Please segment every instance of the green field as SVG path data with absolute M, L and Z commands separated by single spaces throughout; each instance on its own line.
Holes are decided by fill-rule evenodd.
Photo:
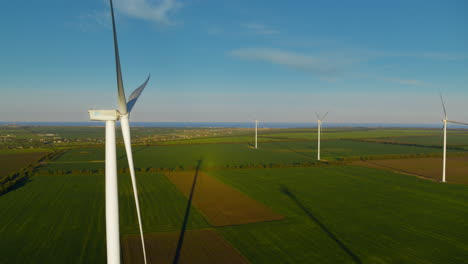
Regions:
M 394 137 L 380 138 L 370 139 L 371 141 L 380 142 L 391 142 L 407 144 L 415 144 L 429 146 L 442 146 L 442 139 L 440 135 L 435 136 L 421 136 L 399 137 Z M 447 137 L 447 146 L 452 147 L 468 147 L 468 134 L 463 134 L 457 133 L 453 134 L 450 131 Z
M 468 185 L 444 184 L 383 170 L 346 165 L 316 165 L 316 141 L 300 139 L 308 134 L 302 129 L 287 130 L 269 131 L 262 136 L 267 142 L 260 141 L 259 149 L 253 149 L 250 142 L 243 142 L 244 136 L 227 136 L 207 138 L 210 144 L 194 144 L 193 139 L 188 139 L 182 144 L 159 144 L 139 145 L 134 148 L 135 167 L 140 168 L 170 168 L 186 170 L 195 168 L 198 160 L 202 160 L 202 171 L 284 216 L 284 220 L 220 227 L 212 227 L 196 207 L 191 208 L 187 229 L 214 228 L 252 263 L 468 263 Z M 104 150 L 103 145 L 95 147 L 84 147 L 69 149 L 57 159 L 38 169 L 25 185 L 0 196 L 0 250 L 0 263 L 29 263 L 39 260 L 43 263 L 105 263 L 104 181 L 103 170 Z M 360 129 L 335 129 L 327 134 L 335 134 L 322 142 L 322 158 L 329 160 L 339 160 L 344 157 L 383 157 L 390 155 L 425 154 L 441 154 L 441 149 L 430 144 L 423 146 L 419 142 L 437 141 L 439 130 Z M 146 233 L 172 232 L 180 230 L 187 204 L 187 198 L 159 171 L 137 174 L 144 229 Z M 119 175 L 120 224 L 122 236 L 139 233 L 128 172 Z M 465 146 L 466 131 L 455 131 L 454 144 Z M 124 150 L 118 147 L 119 168 L 127 167 Z M 368 140 L 395 140 L 396 144 L 385 144 Z M 232 139 L 234 143 L 217 143 L 227 138 Z M 57 172 L 49 177 L 45 171 Z M 199 198 L 205 193 L 194 191 Z M 460 152 L 464 151 L 451 148 L 450 152 Z M 144 130 L 147 136 L 151 136 L 150 130 Z M 419 146 L 411 146 L 405 143 L 413 143 Z M 84 175 L 80 170 L 88 170 Z
M 42 263 L 105 263 L 105 226 L 104 203 L 104 175 L 65 175 L 63 176 L 39 176 L 33 177 L 32 181 L 23 187 L 8 193 L 0 197 L 0 206 L 2 213 L 0 220 L 0 246 L 1 250 L 0 263 L 30 263 L 40 259 Z M 181 227 L 187 202 L 183 195 L 162 175 L 149 175 L 138 175 L 143 224 L 146 232 L 175 231 Z M 121 235 L 134 234 L 138 232 L 133 196 L 129 177 L 120 177 L 119 196 Z M 188 228 L 201 228 L 209 226 L 196 209 L 192 208 Z
M 218 171 L 212 174 L 288 217 L 287 221 L 256 224 L 245 226 L 223 228 L 222 233 L 243 253 L 255 263 L 266 263 L 274 259 L 281 259 L 283 263 L 357 263 L 356 258 L 363 263 L 464 263 L 468 257 L 468 224 L 465 220 L 468 215 L 468 186 L 456 185 L 444 185 L 394 173 L 362 168 L 344 166 L 323 168 L 302 168 Z M 249 245 L 262 245 L 259 247 L 249 247 Z
M 468 216 L 468 185 L 445 185 L 384 171 L 348 166 L 321 168 L 254 169 L 214 171 L 210 173 L 248 195 L 286 216 L 286 220 L 219 228 L 224 237 L 254 263 L 265 263 L 279 260 L 283 263 L 294 263 L 311 261 L 315 263 L 354 263 L 356 258 L 363 263 L 461 263 L 468 258 L 468 225 L 465 220 Z M 78 263 L 88 263 L 103 262 L 105 257 L 104 238 L 103 176 L 37 176 L 27 185 L 1 197 L 0 204 L 4 216 L 0 220 L 0 233 L 4 239 L 0 243 L 0 248 L 6 249 L 0 257 L 0 263 L 27 263 L 32 259 L 39 258 L 49 263 L 62 263 L 73 258 Z M 176 231 L 180 228 L 186 203 L 182 195 L 161 175 L 141 175 L 139 181 L 143 218 L 146 232 Z M 122 177 L 120 195 L 122 235 L 137 232 L 132 196 L 128 180 Z M 193 207 L 188 228 L 200 228 L 209 226 Z M 429 250 L 436 246 L 438 251 Z
M 193 168 L 196 161 L 203 157 L 203 168 L 222 167 L 267 165 L 274 164 L 279 166 L 306 163 L 316 163 L 317 151 L 316 141 L 282 141 L 259 144 L 259 149 L 254 149 L 248 143 L 216 144 L 191 144 L 148 146 L 136 146 L 134 150 L 135 168 Z M 328 160 L 338 160 L 344 157 L 375 156 L 383 155 L 440 153 L 443 151 L 438 148 L 375 143 L 346 140 L 324 140 L 322 144 L 322 158 Z M 45 168 L 50 170 L 97 169 L 105 167 L 103 163 L 105 157 L 103 148 L 81 148 L 70 150 L 58 159 Z M 121 146 L 118 151 L 119 167 L 128 167 L 124 150 Z M 449 152 L 460 152 L 460 150 L 449 150 Z

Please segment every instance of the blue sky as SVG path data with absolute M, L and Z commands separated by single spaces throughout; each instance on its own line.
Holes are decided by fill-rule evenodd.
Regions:
M 145 0 L 114 0 L 124 82 L 127 94 L 140 85 L 151 72 L 152 79 L 135 107 L 132 117 L 133 121 L 249 121 L 255 119 L 271 122 L 315 122 L 315 112 L 323 113 L 330 110 L 328 122 L 436 123 L 442 119 L 442 111 L 438 95 L 439 90 L 443 92 L 450 120 L 468 121 L 468 1 L 419 1 L 415 0 L 393 1 L 295 1 Z M 3 2 L 0 11 L 0 30 L 2 37 L 0 48 L 0 90 L 0 121 L 88 121 L 88 108 L 116 109 L 116 81 L 108 0 L 46 0 L 42 1 L 18 0 Z

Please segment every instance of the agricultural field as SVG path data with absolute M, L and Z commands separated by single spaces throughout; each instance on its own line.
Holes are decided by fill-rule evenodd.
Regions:
M 440 135 L 436 136 L 414 136 L 408 137 L 404 136 L 402 137 L 394 137 L 378 138 L 366 139 L 367 141 L 381 143 L 387 142 L 391 143 L 402 144 L 415 144 L 423 146 L 442 146 L 442 139 Z M 449 148 L 468 149 L 468 134 L 464 133 L 453 133 L 451 130 L 447 138 L 447 145 Z
M 1 250 L 0 263 L 29 263 L 33 260 L 40 259 L 45 263 L 73 263 L 105 263 L 105 227 L 104 204 L 104 175 L 64 175 L 62 176 L 34 176 L 29 183 L 18 189 L 0 196 L 0 206 L 2 213 L 0 220 L 0 246 Z M 165 176 L 159 174 L 155 175 L 138 174 L 141 207 L 145 233 L 180 231 L 184 217 L 187 202 L 183 195 L 169 182 Z M 138 228 L 132 190 L 129 177 L 120 177 L 119 190 L 120 222 L 122 235 L 138 234 Z M 187 225 L 188 229 L 197 229 L 210 227 L 197 210 L 193 207 Z
M 412 177 L 375 169 L 347 166 L 335 166 L 323 168 L 307 168 L 230 170 L 211 172 L 212 175 L 286 216 L 286 220 L 220 228 L 221 233 L 253 263 L 267 263 L 278 259 L 282 263 L 465 263 L 468 258 L 468 224 L 465 220 L 468 215 L 468 185 L 459 185 L 441 184 Z
M 190 230 L 185 233 L 183 250 L 177 251 L 177 247 L 180 236 L 179 232 L 165 232 L 150 234 L 145 237 L 147 252 L 147 259 L 148 263 L 174 263 L 175 256 L 179 256 L 179 263 L 203 263 L 209 264 L 213 263 L 240 264 L 249 263 L 247 259 L 242 255 L 214 229 L 199 229 L 195 230 Z M 124 237 L 122 241 L 123 257 L 125 263 L 143 263 L 142 249 L 141 245 L 140 236 L 136 235 L 130 235 Z
M 240 225 L 216 227 L 210 225 L 195 204 L 188 218 L 187 230 L 213 228 L 236 250 L 251 263 L 303 263 L 309 261 L 320 263 L 460 263 L 468 258 L 467 224 L 465 220 L 468 215 L 468 185 L 441 184 L 382 170 L 350 166 L 332 166 L 328 167 L 217 170 L 205 172 L 241 193 L 265 205 L 284 216 L 283 220 L 271 221 Z M 0 197 L 0 207 L 6 217 L 0 218 L 0 233 L 4 239 L 0 243 L 1 248 L 6 249 L 0 257 L 0 263 L 28 263 L 33 258 L 40 258 L 48 263 L 67 263 L 72 257 L 78 263 L 92 263 L 105 261 L 104 232 L 103 175 L 66 175 L 61 176 L 36 176 L 25 186 Z M 150 240 L 165 232 L 173 232 L 173 238 L 182 227 L 187 200 L 182 193 L 163 174 L 138 174 L 144 228 Z M 122 175 L 120 184 L 121 230 L 124 239 L 138 232 L 129 178 Z M 195 195 L 201 198 L 213 195 L 205 190 L 195 189 Z M 190 237 L 182 250 L 192 251 Z
M 188 138 L 181 143 L 177 140 L 136 145 L 133 149 L 137 174 L 142 219 L 150 260 L 159 263 L 171 263 L 177 253 L 181 263 L 224 263 L 227 258 L 234 263 L 465 263 L 468 256 L 468 181 L 468 152 L 462 148 L 450 149 L 446 184 L 411 175 L 420 173 L 433 178 L 440 176 L 441 148 L 435 144 L 420 144 L 425 138 L 437 141 L 439 130 L 381 129 L 331 129 L 322 144 L 322 158 L 329 162 L 316 162 L 316 140 L 303 129 L 264 129 L 258 149 L 252 148 L 252 140 L 240 131 L 236 135 L 208 136 L 203 139 Z M 85 144 L 66 149 L 63 154 L 42 164 L 23 186 L 0 196 L 0 249 L 0 263 L 27 263 L 39 259 L 45 263 L 105 263 L 104 168 L 104 145 L 91 146 Z M 128 264 L 141 260 L 137 220 L 125 153 L 121 145 L 118 149 L 120 222 L 123 261 Z M 456 146 L 465 146 L 466 129 L 453 137 Z M 153 138 L 151 129 L 140 128 L 142 137 Z M 235 143 L 219 143 L 227 138 Z M 358 161 L 365 164 L 381 164 L 373 166 L 362 166 Z M 381 140 L 395 140 L 391 145 Z M 174 128 L 170 133 L 183 133 Z M 183 244 L 178 244 L 183 234 Z
M 404 129 L 372 128 L 323 128 L 322 133 L 322 138 L 326 140 L 329 139 L 344 139 L 367 138 L 393 137 L 410 136 L 423 136 L 438 135 L 441 131 L 433 129 Z M 266 138 L 298 140 L 307 140 L 316 139 L 316 135 L 317 131 L 316 128 L 309 128 L 307 129 L 294 129 L 265 131 L 264 133 L 259 134 L 259 138 Z
M 47 153 L 43 150 L 39 151 L 0 151 L 0 178 L 1 178 L 9 174 L 27 166 L 32 163 L 36 162 Z
M 413 158 L 409 159 L 399 159 L 381 160 L 359 161 L 353 163 L 356 165 L 387 170 L 408 174 L 440 181 L 442 177 L 442 160 L 439 158 Z M 468 156 L 464 156 L 460 157 L 447 157 L 446 182 L 455 183 L 468 184 Z
M 203 159 L 203 168 L 253 167 L 258 166 L 288 166 L 307 163 L 308 164 L 316 163 L 317 151 L 317 143 L 313 141 L 282 141 L 261 143 L 258 149 L 253 149 L 251 145 L 246 143 L 218 144 L 193 144 L 146 146 L 134 146 L 135 168 L 176 168 L 193 169 L 199 159 Z M 322 150 L 321 155 L 323 159 L 331 161 L 354 157 L 408 154 L 441 154 L 441 149 L 432 147 L 410 146 L 390 144 L 383 144 L 372 142 L 365 142 L 350 140 L 326 140 L 322 142 Z M 105 156 L 103 148 L 92 147 L 94 148 L 76 148 L 68 151 L 58 159 L 49 164 L 45 169 L 54 170 L 103 169 Z M 117 151 L 119 167 L 128 167 L 123 147 L 119 147 Z M 461 150 L 455 150 L 449 149 L 448 152 L 464 152 Z
M 217 179 L 205 174 L 204 172 L 190 172 L 175 172 L 166 174 L 170 181 L 188 198 L 193 197 L 192 203 L 200 210 L 211 225 L 217 227 L 222 226 L 237 225 L 260 222 L 280 220 L 285 217 L 274 212 L 269 208 L 238 191 L 223 183 Z

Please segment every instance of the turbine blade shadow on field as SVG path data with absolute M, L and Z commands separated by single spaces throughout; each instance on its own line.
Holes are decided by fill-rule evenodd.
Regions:
M 298 151 L 294 148 L 290 147 L 291 146 L 287 143 L 291 143 L 289 142 L 274 142 L 278 145 L 285 148 L 286 149 L 296 154 L 309 158 L 313 158 L 315 154 L 315 153 L 308 154 L 303 152 Z
M 352 258 L 355 263 L 359 264 L 363 263 L 362 262 L 357 255 L 356 255 L 328 229 L 316 216 L 314 216 L 312 212 L 302 204 L 302 203 L 286 186 L 282 185 L 280 187 L 281 192 L 282 192 L 290 198 L 297 206 L 303 210 L 305 214 L 323 230 L 328 236 L 329 237 L 337 243 L 340 248 L 344 251 Z
M 147 147 L 145 146 L 137 148 L 136 148 L 131 152 L 134 154 L 145 149 Z M 120 154 L 117 158 L 117 160 L 119 160 L 123 159 L 127 157 L 126 153 L 122 153 L 124 154 Z
M 179 261 L 181 253 L 183 243 L 186 229 L 189 217 L 192 200 L 198 178 L 198 174 L 201 166 L 202 160 L 201 158 L 200 160 L 198 160 L 191 188 L 190 194 L 187 205 L 181 230 L 174 258 L 173 260 L 173 264 L 177 264 Z

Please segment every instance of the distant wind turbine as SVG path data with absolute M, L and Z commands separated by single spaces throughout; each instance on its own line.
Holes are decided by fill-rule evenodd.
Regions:
M 318 160 L 320 161 L 321 157 L 320 156 L 320 144 L 322 128 L 322 123 L 326 116 L 327 116 L 328 112 L 326 112 L 325 115 L 323 115 L 320 119 L 320 117 L 316 112 L 318 127 L 317 126 L 318 132 L 318 139 L 317 137 L 318 142 L 317 159 Z
M 258 134 L 257 129 L 258 131 L 258 120 L 255 120 L 255 148 L 256 150 L 258 146 L 257 142 L 258 142 L 257 138 Z
M 443 108 L 444 115 L 443 124 L 443 167 L 442 178 L 442 182 L 446 182 L 446 149 L 447 129 L 447 123 L 452 123 L 457 124 L 468 125 L 468 123 L 465 123 L 456 121 L 448 120 L 447 114 L 445 106 L 442 95 L 440 93 L 440 97 Z
M 112 22 L 114 45 L 116 67 L 118 94 L 118 110 L 89 110 L 90 119 L 94 121 L 105 121 L 105 129 L 106 133 L 105 146 L 106 151 L 105 156 L 105 198 L 106 220 L 106 233 L 107 263 L 120 263 L 121 258 L 120 249 L 119 217 L 118 198 L 117 166 L 116 151 L 115 122 L 120 120 L 126 153 L 128 161 L 136 208 L 144 260 L 146 264 L 146 255 L 137 189 L 132 152 L 129 122 L 129 115 L 139 97 L 149 81 L 149 75 L 146 81 L 131 94 L 128 101 L 126 101 L 122 77 L 116 30 L 112 0 L 109 0 Z

